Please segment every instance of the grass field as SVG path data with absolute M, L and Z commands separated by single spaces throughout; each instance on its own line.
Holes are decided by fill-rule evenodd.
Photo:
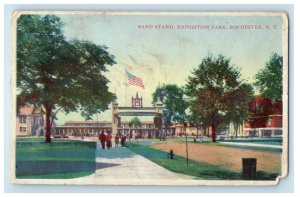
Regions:
M 65 141 L 58 140 L 54 140 L 49 144 L 44 143 L 43 139 L 18 139 L 16 145 L 16 178 L 38 178 L 61 179 L 74 178 L 89 175 L 95 172 L 96 165 L 95 160 L 95 156 L 96 144 L 93 142 Z
M 167 158 L 167 153 L 166 149 L 162 150 L 157 148 L 159 146 L 164 146 L 169 143 L 180 143 L 178 142 L 153 143 L 145 142 L 147 143 L 140 142 L 138 143 L 134 142 L 130 142 L 125 144 L 129 149 L 138 154 L 156 163 L 169 170 L 174 172 L 191 176 L 196 179 L 211 180 L 241 180 L 245 179 L 241 174 L 241 170 L 234 170 L 224 165 L 213 164 L 208 162 L 202 161 L 198 161 L 193 159 L 189 159 L 187 167 L 187 161 L 185 156 L 176 154 L 180 151 L 175 150 L 175 156 L 173 160 Z M 256 180 L 274 180 L 278 175 L 278 173 L 271 172 L 257 171 Z M 204 143 L 210 147 L 211 143 Z M 189 151 L 189 154 L 193 153 Z

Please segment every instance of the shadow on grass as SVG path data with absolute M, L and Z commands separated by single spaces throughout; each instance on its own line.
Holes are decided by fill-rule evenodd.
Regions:
M 90 175 L 95 172 L 96 167 L 95 156 L 96 143 L 92 142 L 64 142 L 62 141 L 58 142 L 54 140 L 51 144 L 47 144 L 41 141 L 30 142 L 22 141 L 17 140 L 16 153 L 16 178 L 53 178 L 60 179 L 73 178 Z
M 75 161 L 77 162 L 69 161 L 17 161 L 16 166 L 16 177 L 19 178 L 26 178 L 30 177 L 32 178 L 36 177 L 43 178 L 48 178 L 52 176 L 50 175 L 60 175 L 62 179 L 63 178 L 73 178 L 74 176 L 70 174 L 77 173 L 89 174 L 94 173 L 96 167 L 96 163 L 94 162 L 87 162 Z
M 102 162 L 97 162 L 96 164 L 96 168 L 97 170 L 107 168 L 118 166 L 121 164 L 106 163 Z
M 131 151 L 125 148 L 119 147 L 117 148 L 112 148 L 108 150 L 109 149 L 100 149 L 96 150 L 97 157 L 99 157 L 109 159 L 114 159 L 121 158 L 119 159 L 125 158 L 129 158 L 134 156 L 135 154 Z

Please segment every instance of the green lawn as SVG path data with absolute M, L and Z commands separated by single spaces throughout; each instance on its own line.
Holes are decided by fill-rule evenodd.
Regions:
M 43 139 L 17 139 L 16 148 L 16 178 L 38 178 L 61 179 L 74 178 L 89 175 L 95 172 L 96 165 L 95 158 L 96 143 L 92 142 L 68 141 L 57 140 L 53 140 L 51 144 L 46 144 Z
M 244 179 L 239 171 L 234 171 L 227 169 L 214 165 L 208 163 L 195 161 L 189 159 L 189 164 L 187 167 L 187 162 L 185 157 L 183 157 L 176 155 L 173 160 L 167 158 L 167 152 L 151 148 L 148 144 L 131 142 L 127 142 L 126 147 L 138 154 L 144 157 L 173 172 L 187 175 L 192 176 L 196 179 L 209 180 L 242 180 Z M 279 174 L 269 174 L 262 172 L 257 172 L 256 180 L 272 180 L 276 178 Z

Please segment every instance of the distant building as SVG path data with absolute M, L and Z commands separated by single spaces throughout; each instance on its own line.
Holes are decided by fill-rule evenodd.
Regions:
M 244 127 L 245 132 L 247 136 L 266 137 L 282 137 L 282 130 L 283 132 L 282 125 L 282 115 L 269 115 L 268 118 L 266 126 L 260 127 L 252 127 L 248 121 L 249 120 L 245 120 Z
M 111 132 L 111 122 L 103 121 L 66 121 L 64 125 L 55 127 L 55 135 L 59 135 L 78 136 L 84 135 L 87 136 L 98 136 L 102 131 L 105 132 Z
M 206 129 L 198 129 L 191 124 L 192 123 L 187 123 L 186 128 L 184 128 L 184 125 L 180 123 L 175 123 L 172 127 L 176 128 L 175 129 L 175 135 L 180 136 L 180 135 L 184 135 L 186 134 L 190 136 L 202 135 L 207 136 L 211 136 L 212 131 L 210 127 Z
M 44 134 L 44 121 L 42 113 L 40 108 L 32 107 L 22 107 L 17 115 L 16 124 L 16 134 L 18 137 L 35 136 L 43 136 Z
M 244 128 L 245 134 L 246 136 L 267 137 L 281 137 L 282 135 L 282 101 L 277 101 L 276 103 L 272 103 L 270 99 L 265 98 L 258 96 L 256 96 L 253 102 L 251 102 L 249 107 L 250 117 L 244 121 Z
M 236 126 L 232 123 L 229 124 L 228 136 L 234 137 L 237 136 L 237 137 L 246 136 L 248 135 L 246 131 L 245 132 L 244 124 L 238 125 L 236 129 L 235 127 Z
M 111 132 L 112 130 L 112 122 L 110 121 L 66 121 L 64 125 L 58 126 L 55 127 L 56 132 L 55 133 L 56 135 L 79 136 L 83 135 L 86 136 L 97 136 L 102 132 L 106 132 L 104 133 Z M 127 135 L 131 135 L 134 133 L 140 136 L 149 137 L 149 136 L 153 137 L 160 134 L 158 134 L 153 121 L 141 121 L 141 126 L 137 128 L 133 128 L 129 126 L 130 121 L 121 121 L 117 129 L 117 132 L 123 134 Z M 170 134 L 175 132 L 175 128 L 173 126 L 172 128 L 164 129 L 162 129 L 168 133 L 166 134 Z
M 141 121 L 141 126 L 137 128 L 130 128 L 129 123 L 131 122 L 129 121 L 121 121 L 121 123 L 117 129 L 117 132 L 123 134 L 128 135 L 132 135 L 133 131 L 134 132 L 141 136 L 155 136 L 157 132 L 156 133 L 157 129 L 155 128 L 154 121 Z
M 226 136 L 239 137 L 247 136 L 258 137 L 282 137 L 282 101 L 278 101 L 274 103 L 268 98 L 264 98 L 260 96 L 256 96 L 253 101 L 249 105 L 249 118 L 245 119 L 243 123 L 236 128 L 235 129 L 233 123 L 230 123 L 229 127 L 229 131 Z M 237 128 L 237 134 L 236 130 Z

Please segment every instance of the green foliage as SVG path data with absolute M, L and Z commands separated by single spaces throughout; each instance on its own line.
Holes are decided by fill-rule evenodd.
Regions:
M 45 85 L 40 82 L 47 79 L 50 84 L 52 73 L 58 65 L 58 60 L 61 59 L 58 51 L 62 50 L 64 45 L 67 44 L 61 30 L 62 24 L 57 16 L 49 16 L 41 17 L 37 15 L 23 15 L 18 19 L 17 28 L 17 87 L 18 92 L 17 103 L 19 107 L 29 103 L 37 105 L 42 105 L 41 100 L 48 100 L 55 95 L 54 93 L 42 91 L 40 90 L 46 89 Z
M 224 121 L 235 121 L 240 123 L 246 115 L 248 104 L 251 100 L 253 95 L 253 91 L 251 85 L 244 83 L 240 80 L 240 70 L 230 64 L 230 60 L 220 55 L 216 58 L 209 56 L 204 58 L 199 66 L 192 72 L 192 76 L 189 76 L 185 87 L 186 93 L 190 98 L 191 106 L 190 108 L 192 120 L 197 120 L 196 123 L 199 124 L 199 122 L 205 126 L 212 126 L 212 141 L 215 141 L 216 129 L 218 125 Z
M 282 86 L 282 79 L 283 57 L 278 55 L 279 54 L 273 53 L 275 54 L 272 54 L 269 60 L 266 64 L 265 67 L 258 72 L 255 77 L 256 79 L 255 85 L 258 89 L 260 93 L 263 97 L 272 99 L 272 101 L 282 100 L 282 95 L 283 91 Z
M 18 109 L 24 105 L 44 106 L 46 114 L 47 133 L 49 134 L 50 130 L 50 125 L 48 119 L 53 110 L 61 110 L 67 113 L 74 111 L 80 110 L 84 117 L 89 118 L 95 113 L 99 113 L 107 109 L 109 105 L 116 96 L 107 90 L 109 81 L 104 75 L 107 70 L 106 66 L 115 64 L 114 57 L 107 52 L 107 47 L 95 44 L 88 41 L 72 40 L 70 41 L 66 40 L 63 34 L 63 25 L 59 17 L 52 15 L 41 16 L 39 15 L 23 15 L 19 17 L 17 24 L 17 103 Z
M 142 124 L 139 118 L 138 117 L 134 117 L 129 123 L 129 126 L 135 128 L 143 126 L 142 125 Z
M 250 115 L 249 112 L 248 106 L 250 101 L 252 101 L 254 97 L 254 91 L 251 85 L 250 84 L 242 83 L 236 90 L 231 96 L 232 96 L 231 100 L 235 101 L 228 104 L 232 104 L 225 116 L 225 120 L 229 123 L 233 123 L 236 136 L 237 136 L 238 128 L 239 125 L 243 125 L 244 120 Z
M 184 93 L 183 89 L 182 89 L 175 84 L 168 84 L 160 87 L 157 87 L 155 91 L 152 95 L 152 102 L 153 106 L 159 99 L 163 104 L 163 113 L 164 123 L 169 126 L 174 122 L 184 122 L 186 118 L 186 114 L 185 112 L 188 106 L 188 103 L 183 99 Z

